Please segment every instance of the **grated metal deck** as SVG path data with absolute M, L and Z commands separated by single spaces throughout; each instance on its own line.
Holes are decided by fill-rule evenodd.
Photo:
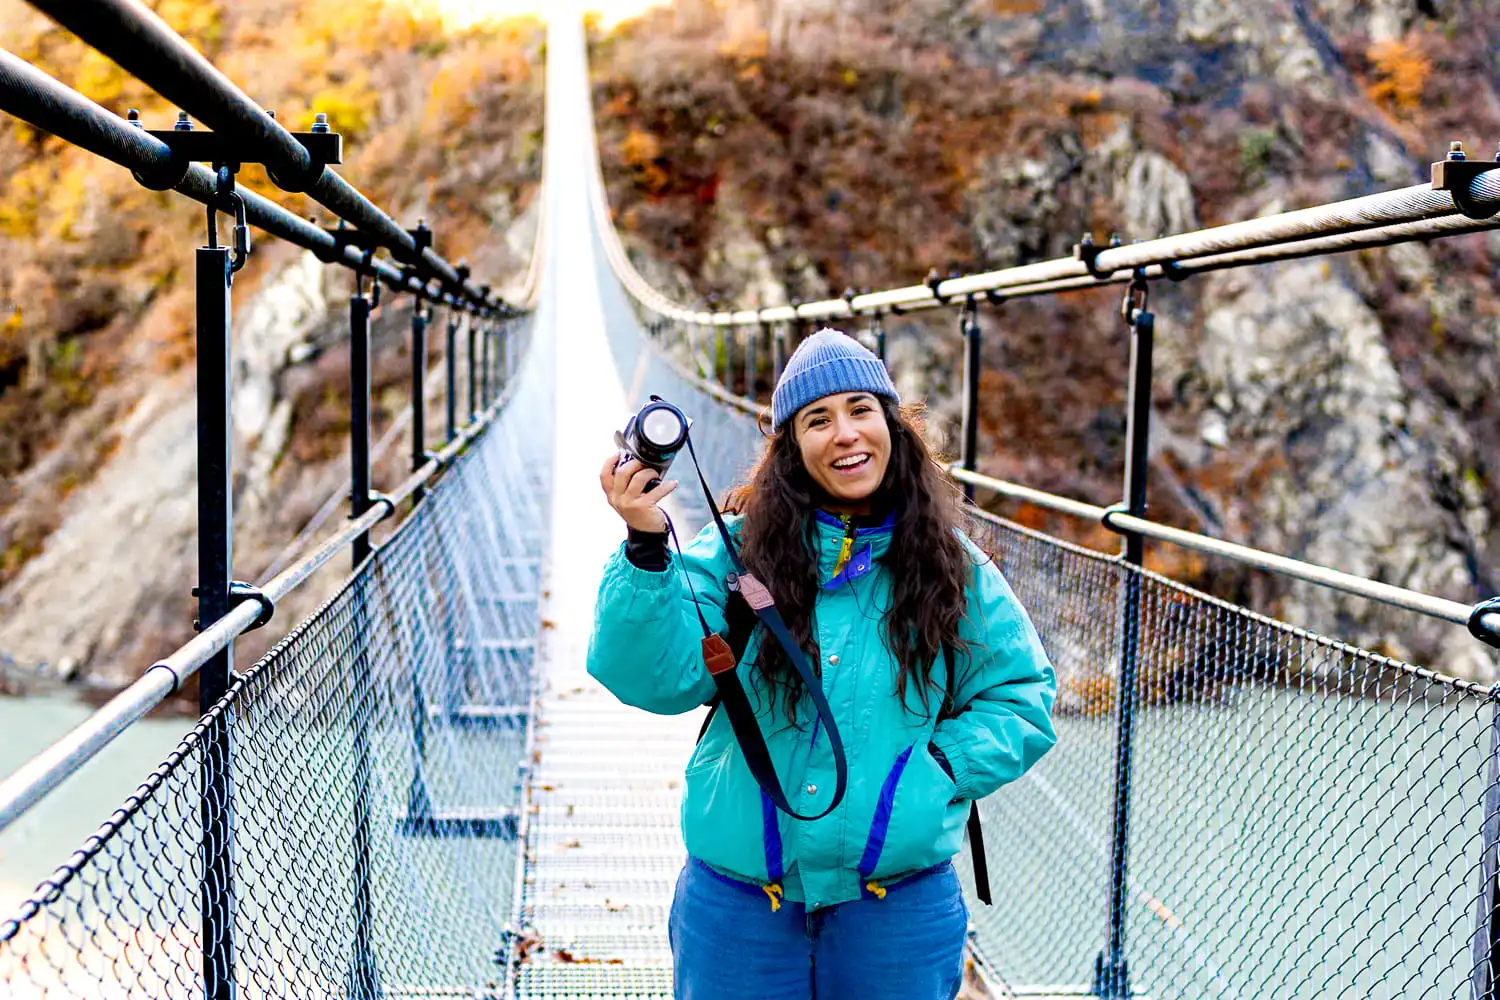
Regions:
M 516 1000 L 539 997 L 602 998 L 670 998 L 671 967 L 666 928 L 675 879 L 685 859 L 677 818 L 683 767 L 696 735 L 697 715 L 663 718 L 623 706 L 585 674 L 581 657 L 551 657 L 539 707 L 521 909 L 523 931 L 539 938 L 517 969 Z

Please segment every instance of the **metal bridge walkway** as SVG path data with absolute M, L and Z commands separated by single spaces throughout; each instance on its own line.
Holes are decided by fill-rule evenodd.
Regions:
M 517 966 L 516 997 L 671 997 L 671 969 L 666 928 L 674 881 L 686 857 L 677 820 L 682 770 L 695 737 L 698 713 L 666 719 L 624 706 L 586 674 L 584 665 L 602 565 L 624 537 L 624 527 L 601 497 L 596 473 L 626 415 L 627 398 L 607 344 L 588 207 L 594 153 L 581 32 L 554 22 L 549 39 L 547 149 L 550 238 L 540 321 L 541 339 L 558 351 L 552 541 L 536 723 L 524 868 L 518 908 L 526 958 Z M 562 272 L 569 276 L 565 294 L 560 294 Z

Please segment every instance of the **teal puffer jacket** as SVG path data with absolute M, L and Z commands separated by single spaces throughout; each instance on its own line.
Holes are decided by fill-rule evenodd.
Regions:
M 785 897 L 815 908 L 881 894 L 881 884 L 952 858 L 961 846 L 969 800 L 981 798 L 1020 776 L 1057 741 L 1050 716 L 1056 679 L 1034 628 L 994 562 L 964 537 L 973 565 L 960 637 L 974 644 L 971 653 L 956 654 L 958 715 L 937 721 L 935 711 L 921 712 L 912 684 L 906 708 L 894 692 L 898 666 L 881 635 L 877 609 L 890 607 L 890 576 L 881 558 L 892 543 L 890 527 L 848 530 L 843 522 L 820 511 L 816 520 L 821 588 L 814 613 L 823 687 L 845 745 L 849 770 L 846 796 L 838 808 L 816 821 L 796 821 L 774 809 L 751 775 L 724 711 L 718 711 L 687 764 L 681 823 L 688 853 L 723 872 L 754 883 L 781 883 Z M 726 633 L 724 610 L 731 562 L 716 528 L 711 524 L 662 572 L 642 571 L 617 550 L 604 570 L 588 657 L 588 671 L 625 703 L 659 714 L 681 714 L 706 704 L 717 690 L 701 659 L 702 632 L 686 582 L 690 579 L 710 628 Z M 756 630 L 741 662 L 740 677 L 756 710 L 773 761 L 794 809 L 807 814 L 823 811 L 836 788 L 833 754 L 806 696 L 794 727 L 758 684 L 753 662 L 763 629 Z M 848 535 L 852 559 L 834 574 Z M 933 669 L 940 685 L 947 673 L 941 656 Z M 947 768 L 930 752 L 929 743 L 946 759 Z

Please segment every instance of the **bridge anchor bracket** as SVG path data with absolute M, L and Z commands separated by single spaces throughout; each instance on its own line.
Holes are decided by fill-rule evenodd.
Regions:
M 1472 181 L 1479 175 L 1500 168 L 1500 161 L 1486 161 L 1450 158 L 1431 163 L 1431 189 L 1448 192 L 1461 213 L 1470 219 L 1481 220 L 1493 217 L 1500 211 L 1500 201 L 1486 201 L 1473 198 L 1471 194 Z

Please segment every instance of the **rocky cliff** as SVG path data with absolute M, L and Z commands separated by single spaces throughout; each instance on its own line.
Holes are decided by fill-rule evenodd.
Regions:
M 196 531 L 192 251 L 203 239 L 203 210 L 180 196 L 145 192 L 122 170 L 0 115 L 0 395 L 0 661 L 9 677 L 78 676 L 103 685 L 123 683 L 190 636 Z M 454 31 L 400 3 L 164 0 L 158 11 L 256 99 L 294 123 L 323 111 L 345 138 L 344 176 L 408 226 L 424 218 L 449 259 L 468 258 L 477 275 L 502 282 L 522 277 L 530 254 L 541 153 L 543 33 L 534 21 Z M 353 285 L 348 272 L 323 267 L 311 255 L 258 234 L 250 265 L 236 280 L 234 321 L 236 576 L 253 580 L 277 558 L 326 498 L 347 490 L 347 300 Z M 0 43 L 117 113 L 138 106 L 151 127 L 166 127 L 174 112 L 102 58 L 18 3 L 0 0 Z M 389 298 L 374 321 L 375 434 L 386 432 L 407 404 L 409 303 Z M 279 609 L 277 622 L 290 626 L 346 567 L 341 561 Z M 317 205 L 275 192 L 256 167 L 246 167 L 240 181 L 325 224 Z M 376 486 L 399 479 L 409 450 L 403 440 L 376 471 Z M 241 641 L 239 661 L 246 664 L 280 634 L 272 627 Z M 429 364 L 438 364 L 443 338 L 438 335 Z
M 1204 0 L 832 0 L 680 3 L 595 41 L 596 101 L 611 206 L 643 273 L 684 300 L 768 305 L 918 281 L 930 266 L 952 273 L 1065 256 L 1083 231 L 1141 239 L 1416 183 L 1455 138 L 1486 154 L 1500 138 L 1500 9 L 1481 0 L 1268 0 L 1251 4 Z M 1173 523 L 1465 602 L 1500 588 L 1500 468 L 1496 468 L 1500 237 L 1494 234 L 1209 275 L 1159 290 L 1152 482 L 1153 515 Z M 985 313 L 984 471 L 1101 503 L 1118 499 L 1127 347 L 1113 291 L 1014 302 Z M 1495 680 L 1495 660 L 1460 628 L 1253 576 L 1159 548 L 1155 565 L 1295 622 L 1464 676 Z M 959 362 L 953 316 L 890 321 L 893 360 L 911 390 L 951 424 Z M 1098 531 L 1011 509 L 1029 521 L 1106 545 Z

